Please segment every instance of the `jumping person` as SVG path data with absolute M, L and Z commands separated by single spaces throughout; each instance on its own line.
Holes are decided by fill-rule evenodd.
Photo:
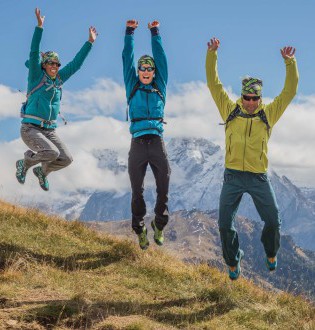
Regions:
M 261 239 L 266 254 L 265 261 L 267 267 L 271 272 L 277 268 L 277 253 L 280 246 L 280 230 L 281 222 L 275 195 L 267 174 L 268 163 L 267 152 L 267 145 L 272 129 L 296 94 L 298 83 L 298 72 L 295 56 L 295 49 L 291 47 L 285 47 L 280 51 L 286 66 L 286 77 L 284 87 L 280 95 L 267 105 L 262 103 L 262 80 L 250 77 L 243 80 L 241 96 L 236 102 L 232 101 L 224 90 L 217 71 L 217 50 L 220 44 L 218 39 L 212 38 L 208 44 L 206 60 L 206 71 L 208 87 L 225 123 L 225 136 L 226 148 L 224 180 L 220 198 L 219 215 L 219 227 L 224 259 L 228 267 L 230 279 L 234 280 L 239 277 L 241 269 L 240 264 L 244 254 L 239 245 L 238 236 L 234 226 L 235 217 L 242 195 L 246 192 L 251 195 L 257 210 L 264 224 Z
M 154 21 L 148 24 L 151 34 L 152 49 L 153 57 L 146 55 L 141 56 L 138 61 L 136 70 L 134 62 L 134 32 L 138 25 L 138 20 L 128 20 L 126 24 L 126 31 L 122 56 L 123 62 L 123 70 L 127 101 L 129 108 L 126 115 L 130 117 L 130 132 L 132 136 L 128 162 L 128 170 L 131 183 L 132 195 L 131 207 L 132 213 L 132 228 L 138 236 L 140 249 L 147 249 L 149 245 L 144 219 L 146 212 L 146 206 L 143 195 L 146 170 L 149 163 L 156 181 L 157 201 L 154 209 L 155 217 L 151 224 L 154 231 L 154 239 L 157 245 L 162 245 L 164 241 L 163 230 L 168 221 L 168 196 L 170 169 L 163 140 L 164 109 L 166 94 L 166 88 L 168 76 L 167 61 L 159 33 L 159 21 Z
M 27 99 L 22 115 L 21 137 L 24 142 L 29 148 L 24 155 L 24 159 L 16 161 L 16 177 L 19 183 L 24 184 L 27 172 L 29 168 L 40 163 L 41 165 L 33 169 L 33 172 L 38 179 L 41 188 L 46 191 L 50 190 L 47 177 L 50 172 L 59 170 L 69 165 L 72 161 L 72 157 L 65 145 L 56 134 L 55 130 L 57 126 L 56 120 L 60 110 L 61 90 L 62 86 L 75 72 L 79 70 L 91 49 L 93 44 L 97 37 L 97 33 L 94 27 L 89 27 L 89 38 L 71 62 L 70 62 L 63 68 L 59 70 L 61 64 L 57 52 L 49 51 L 41 54 L 39 48 L 43 30 L 43 26 L 45 17 L 41 15 L 40 10 L 36 8 L 35 13 L 38 24 L 35 28 L 32 40 L 29 60 L 25 63 L 29 70 L 28 76 Z

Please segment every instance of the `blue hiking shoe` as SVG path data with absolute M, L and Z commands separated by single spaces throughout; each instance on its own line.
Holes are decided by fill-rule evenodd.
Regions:
M 151 226 L 154 231 L 154 240 L 157 245 L 162 246 L 164 242 L 164 237 L 163 230 L 159 230 L 156 226 L 154 219 L 151 223 Z
M 33 170 L 34 175 L 38 178 L 40 186 L 44 191 L 48 191 L 49 189 L 49 183 L 47 178 L 44 174 L 41 166 L 37 166 L 39 167 L 35 167 Z
M 20 184 L 24 184 L 25 182 L 27 170 L 25 167 L 24 160 L 22 159 L 17 161 L 16 162 L 16 177 L 18 181 Z
M 145 226 L 144 225 L 142 233 L 138 234 L 139 244 L 139 245 L 142 250 L 146 250 L 149 246 L 149 242 L 147 236 L 147 230 Z
M 265 262 L 266 266 L 269 271 L 273 271 L 276 270 L 277 266 L 277 257 L 273 258 L 270 258 L 266 257 Z M 268 260 L 270 259 L 274 259 L 274 261 L 272 262 Z
M 235 270 L 233 272 L 230 268 L 230 267 L 228 268 L 229 274 L 229 278 L 232 280 L 237 280 L 241 272 L 241 263 L 243 256 L 244 258 L 244 254 L 243 250 L 240 250 L 240 258 Z

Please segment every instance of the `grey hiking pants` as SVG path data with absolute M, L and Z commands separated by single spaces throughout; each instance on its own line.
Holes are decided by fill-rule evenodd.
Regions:
M 171 172 L 164 143 L 162 137 L 156 135 L 155 137 L 148 139 L 139 137 L 137 138 L 132 138 L 128 162 L 128 170 L 131 183 L 132 193 L 131 210 L 132 208 L 132 227 L 136 234 L 140 234 L 142 232 L 144 224 L 144 217 L 146 213 L 146 206 L 143 195 L 144 187 L 144 178 L 146 173 L 147 165 L 149 164 L 155 177 L 156 185 L 157 198 L 154 210 L 155 214 L 155 222 L 156 226 L 159 230 L 163 230 L 169 219 L 168 206 L 168 201 L 169 181 Z
M 41 162 L 43 173 L 47 176 L 50 172 L 59 170 L 71 164 L 72 160 L 72 157 L 65 145 L 56 134 L 55 129 L 47 129 L 33 124 L 23 123 L 21 127 L 21 137 L 24 142 L 30 149 L 25 152 L 24 159 L 25 168 L 27 169 Z

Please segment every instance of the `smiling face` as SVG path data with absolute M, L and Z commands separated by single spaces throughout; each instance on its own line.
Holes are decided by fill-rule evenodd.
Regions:
M 60 63 L 52 60 L 53 61 L 48 61 L 43 64 L 42 65 L 43 69 L 46 71 L 47 75 L 54 79 L 57 75 L 59 70 Z
M 155 68 L 153 67 L 149 64 L 143 64 L 138 67 L 138 74 L 140 82 L 146 85 L 150 84 L 153 80 L 155 72 Z

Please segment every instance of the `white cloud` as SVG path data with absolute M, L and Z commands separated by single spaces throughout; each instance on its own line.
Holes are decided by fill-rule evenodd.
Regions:
M 16 91 L 18 90 L 15 91 L 8 87 L 0 84 L 0 119 L 1 119 L 9 117 L 19 117 L 20 113 L 21 103 L 25 101 L 26 97 L 24 96 L 22 92 Z
M 97 115 L 103 115 L 107 116 L 111 115 L 120 114 L 124 115 L 126 107 L 126 100 L 124 87 L 110 79 L 101 79 L 89 88 L 76 92 L 63 91 L 62 106 L 63 112 L 85 117 L 91 117 Z
M 122 86 L 108 79 L 98 80 L 91 88 L 76 92 L 65 91 L 63 98 L 63 112 L 85 116 L 84 120 L 72 122 L 65 126 L 61 124 L 57 131 L 59 135 L 67 145 L 73 156 L 74 160 L 70 167 L 50 175 L 51 191 L 47 193 L 40 190 L 33 174 L 29 172 L 25 186 L 17 184 L 15 177 L 15 161 L 23 156 L 26 147 L 20 139 L 0 144 L 1 169 L 0 174 L 0 198 L 9 199 L 15 202 L 26 199 L 48 201 L 67 192 L 79 189 L 89 189 L 94 190 L 113 189 L 122 190 L 129 189 L 129 179 L 127 173 L 118 177 L 111 172 L 97 168 L 97 160 L 92 155 L 92 150 L 105 148 L 116 149 L 126 160 L 130 143 L 130 136 L 127 123 L 113 118 L 117 111 L 125 111 L 125 92 Z M 313 127 L 315 120 L 315 95 L 298 97 L 288 108 L 283 116 L 274 128 L 269 147 L 270 164 L 280 175 L 284 174 L 294 181 L 301 185 L 315 186 L 315 179 L 313 172 L 315 165 L 315 153 L 313 144 L 315 140 L 315 131 Z M 224 147 L 224 127 L 219 125 L 222 120 L 205 83 L 201 82 L 192 82 L 180 85 L 168 92 L 165 120 L 169 123 L 165 127 L 165 138 L 189 136 L 208 138 Z M 17 117 L 23 96 L 7 87 L 0 84 L 0 114 L 2 118 L 11 117 L 13 112 Z M 238 97 L 229 89 L 229 94 L 234 100 Z

